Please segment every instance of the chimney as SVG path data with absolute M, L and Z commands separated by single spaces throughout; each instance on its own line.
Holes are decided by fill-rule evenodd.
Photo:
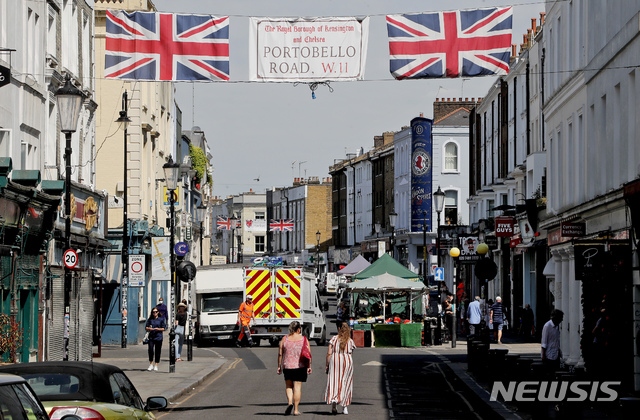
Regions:
M 374 148 L 378 148 L 382 146 L 384 144 L 383 141 L 383 136 L 374 136 Z
M 385 145 L 393 143 L 394 137 L 394 133 L 392 132 L 387 132 L 383 133 L 383 144 Z
M 537 19 L 535 18 L 531 18 L 532 30 L 533 35 L 535 36 L 537 32 L 537 27 L 536 23 Z
M 544 24 L 546 13 L 544 12 L 540 12 L 540 26 L 543 26 Z
M 513 44 L 511 45 L 512 49 L 511 56 L 514 57 L 516 57 L 517 48 L 517 44 Z
M 421 118 L 424 117 L 424 115 L 421 111 L 419 115 Z
M 532 29 L 528 29 L 527 32 L 528 44 L 528 48 L 530 48 L 533 42 L 533 40 Z

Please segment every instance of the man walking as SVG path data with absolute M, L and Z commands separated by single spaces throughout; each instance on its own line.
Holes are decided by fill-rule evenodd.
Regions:
M 480 306 L 480 297 L 476 295 L 474 301 L 469 305 L 467 313 L 467 319 L 470 325 L 470 334 L 474 335 L 480 333 L 479 326 L 481 322 L 481 315 L 482 317 Z
M 245 301 L 240 305 L 238 317 L 238 321 L 237 321 L 240 326 L 240 333 L 236 343 L 236 347 L 241 347 L 242 340 L 245 335 L 247 336 L 248 344 L 250 347 L 254 345 L 251 337 L 250 328 L 251 321 L 255 322 L 253 299 L 252 295 L 247 295 Z
M 494 333 L 494 339 L 498 344 L 502 344 L 501 340 L 502 336 L 503 324 L 504 320 L 503 317 L 503 313 L 502 300 L 500 296 L 496 296 L 496 302 L 491 306 L 489 322 L 492 324 Z
M 541 355 L 543 364 L 547 371 L 548 372 L 553 372 L 559 369 L 562 353 L 560 347 L 560 333 L 559 326 L 563 319 L 564 313 L 560 310 L 556 309 L 551 312 L 551 318 L 544 326 L 542 331 L 541 346 Z

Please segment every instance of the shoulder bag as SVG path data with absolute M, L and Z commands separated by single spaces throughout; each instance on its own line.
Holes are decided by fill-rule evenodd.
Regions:
M 311 367 L 311 361 L 312 357 L 310 351 L 308 341 L 306 337 L 304 337 L 303 344 L 300 357 L 300 361 L 303 365 L 304 367 L 309 368 Z

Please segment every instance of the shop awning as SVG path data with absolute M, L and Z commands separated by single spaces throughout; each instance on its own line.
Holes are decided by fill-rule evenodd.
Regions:
M 543 270 L 543 275 L 546 276 L 551 276 L 555 277 L 555 262 L 553 258 L 551 258 L 546 264 Z

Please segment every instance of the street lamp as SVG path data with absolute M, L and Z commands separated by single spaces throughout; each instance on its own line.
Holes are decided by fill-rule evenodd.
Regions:
M 391 255 L 395 260 L 394 247 L 395 243 L 394 242 L 395 228 L 397 220 L 397 213 L 393 212 L 392 212 L 390 213 L 389 214 L 389 224 L 391 228 L 391 236 L 390 247 Z
M 230 263 L 234 263 L 237 262 L 237 254 L 234 254 L 234 249 L 235 231 L 237 223 L 237 219 L 235 215 L 236 214 L 228 220 L 230 221 L 231 237 L 230 257 L 229 259 Z
M 72 151 L 71 144 L 72 133 L 76 131 L 82 103 L 84 98 L 83 93 L 70 82 L 70 77 L 67 73 L 65 85 L 56 91 L 56 99 L 61 130 L 65 135 L 66 142 L 65 153 L 65 247 L 63 253 L 71 249 L 71 156 Z M 71 272 L 65 263 L 64 274 L 64 312 L 63 360 L 68 362 L 69 358 L 68 348 L 69 344 L 70 312 Z
M 321 235 L 320 231 L 318 230 L 316 233 L 316 238 L 317 242 L 316 249 L 316 279 L 320 278 L 319 277 L 320 272 L 319 267 L 319 246 Z
M 441 267 L 440 262 L 441 258 L 440 251 L 440 225 L 441 221 L 440 217 L 444 207 L 445 194 L 438 185 L 438 189 L 434 194 L 433 192 L 433 197 L 437 215 L 437 229 L 436 250 L 436 254 L 437 259 L 436 261 L 437 267 Z M 441 345 L 441 315 L 439 310 L 437 316 L 436 339 L 436 344 Z M 437 282 L 438 293 L 438 297 L 441 303 L 441 282 Z
M 123 128 L 124 134 L 124 159 L 123 163 L 124 169 L 123 180 L 123 220 L 122 243 L 122 261 L 121 294 L 122 313 L 121 336 L 121 348 L 127 348 L 128 304 L 128 262 L 129 248 L 128 225 L 128 206 L 127 202 L 128 186 L 128 172 L 127 165 L 128 161 L 127 144 L 127 131 L 128 125 L 131 121 L 128 117 L 128 100 L 126 89 L 122 96 L 122 109 L 119 113 L 119 118 L 115 121 Z
M 174 241 L 175 231 L 175 210 L 176 192 L 178 185 L 178 181 L 180 174 L 180 164 L 174 162 L 170 154 L 167 164 L 166 162 L 163 166 L 165 177 L 166 187 L 169 193 L 170 209 L 170 252 L 171 290 L 171 295 L 172 321 L 169 335 L 170 341 L 170 360 L 169 373 L 175 373 L 175 331 L 174 327 L 176 316 L 176 303 L 179 298 L 179 294 L 178 285 L 175 276 L 175 245 Z
M 456 309 L 457 287 L 459 282 L 460 272 L 459 257 L 461 252 L 458 247 L 452 247 L 449 252 L 450 256 L 454 259 L 455 269 L 453 295 L 452 297 L 453 301 L 452 305 L 453 309 L 453 315 L 451 337 L 451 347 L 454 348 L 456 347 L 456 329 L 457 331 Z

